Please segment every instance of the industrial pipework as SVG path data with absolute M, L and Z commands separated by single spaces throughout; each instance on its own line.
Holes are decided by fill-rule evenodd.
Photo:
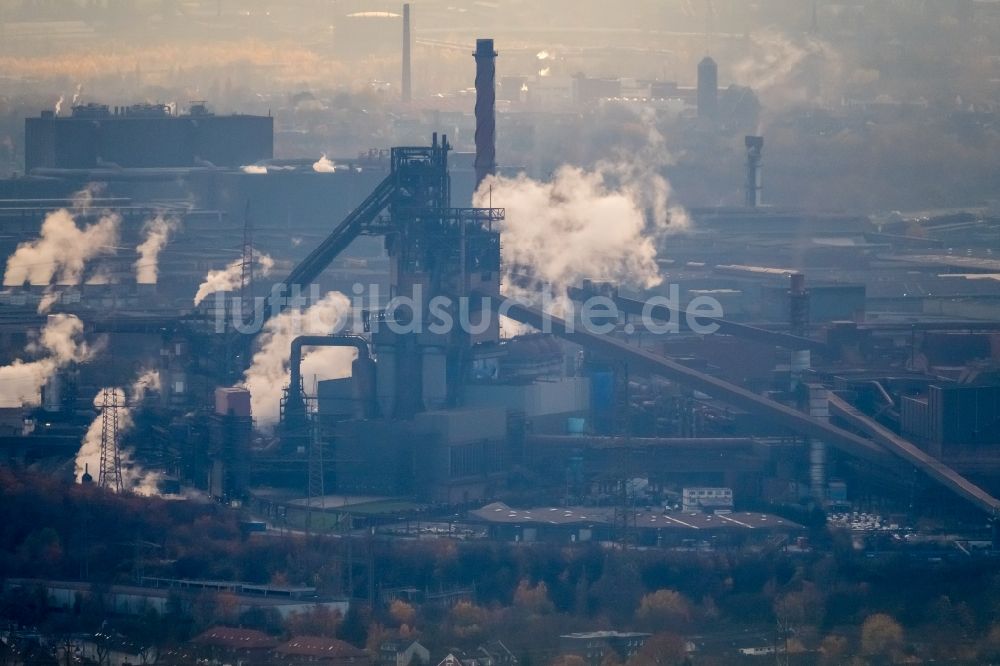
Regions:
M 302 335 L 292 341 L 290 349 L 290 380 L 284 405 L 283 418 L 286 433 L 302 437 L 306 434 L 305 399 L 302 385 L 301 370 L 302 355 L 304 347 L 354 347 L 359 355 L 352 365 L 352 376 L 355 399 L 361 407 L 358 416 L 363 419 L 373 416 L 374 406 L 374 363 L 371 357 L 367 340 L 361 336 L 337 335 L 330 336 L 314 335 Z

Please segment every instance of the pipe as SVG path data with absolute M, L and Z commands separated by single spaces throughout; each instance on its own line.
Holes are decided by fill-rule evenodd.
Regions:
M 530 445 L 540 447 L 564 447 L 594 449 L 618 449 L 639 448 L 680 449 L 689 448 L 702 450 L 709 449 L 719 449 L 726 450 L 742 448 L 752 448 L 756 441 L 752 438 L 722 437 L 698 438 L 668 437 L 633 437 L 625 438 L 613 436 L 573 435 L 548 435 L 534 434 L 528 436 L 527 441 Z
M 476 77 L 475 81 L 476 93 L 475 116 L 476 120 L 475 141 L 476 148 L 475 167 L 477 188 L 488 175 L 496 174 L 496 166 L 495 67 L 496 52 L 493 39 L 478 39 L 474 55 L 476 63 Z
M 954 492 L 987 513 L 995 520 L 1000 514 L 1000 500 L 993 497 L 986 491 L 912 443 L 879 424 L 839 397 L 831 393 L 829 399 L 831 414 L 871 436 L 875 441 L 894 454 L 919 469 L 932 479 Z
M 494 312 L 564 338 L 584 347 L 605 353 L 613 357 L 634 361 L 644 369 L 705 393 L 737 407 L 747 410 L 805 437 L 814 437 L 828 442 L 850 454 L 871 462 L 891 466 L 895 463 L 893 456 L 876 443 L 724 380 L 695 370 L 658 354 L 632 346 L 614 338 L 583 331 L 581 326 L 569 325 L 562 319 L 532 307 L 475 293 L 473 298 L 486 298 Z
M 301 365 L 303 348 L 320 346 L 329 347 L 354 347 L 358 352 L 358 359 L 371 360 L 368 343 L 365 338 L 358 336 L 343 335 L 337 336 L 304 335 L 296 338 L 291 342 L 290 361 L 290 378 L 288 396 L 286 403 L 286 421 L 289 415 L 294 418 L 305 413 L 305 405 L 302 387 L 301 374 Z

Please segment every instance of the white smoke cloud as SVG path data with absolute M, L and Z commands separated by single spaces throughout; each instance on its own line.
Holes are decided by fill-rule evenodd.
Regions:
M 121 463 L 123 488 L 127 491 L 141 495 L 150 496 L 158 494 L 158 483 L 162 477 L 161 473 L 145 469 L 134 460 L 134 450 L 123 444 L 124 437 L 135 427 L 131 408 L 126 398 L 126 390 L 120 387 L 105 387 L 98 392 L 93 401 L 97 414 L 90 425 L 75 459 L 75 475 L 78 482 L 82 481 L 82 475 L 86 472 L 92 476 L 95 483 L 100 481 L 100 456 L 103 425 L 103 411 L 106 396 L 111 402 L 108 408 L 117 410 L 119 458 Z M 159 386 L 159 372 L 146 370 L 129 389 L 133 404 L 142 399 L 146 390 Z
M 40 402 L 42 386 L 60 369 L 72 363 L 83 363 L 91 359 L 96 351 L 81 340 L 84 324 L 73 315 L 57 314 L 50 315 L 38 338 L 27 346 L 27 352 L 40 358 L 28 361 L 17 359 L 9 365 L 0 367 L 0 407 L 12 408 L 37 406 Z
M 74 94 L 72 98 L 71 106 L 77 105 L 81 98 L 83 88 L 82 84 L 77 84 Z
M 304 311 L 286 310 L 268 321 L 258 339 L 259 350 L 253 356 L 251 367 L 244 373 L 244 385 L 250 391 L 252 412 L 259 428 L 270 429 L 279 419 L 280 401 L 289 382 L 289 362 L 291 341 L 300 335 L 321 335 L 332 334 L 345 325 L 350 312 L 350 300 L 340 292 L 331 292 Z M 303 356 L 302 376 L 307 379 L 315 375 L 324 379 L 348 377 L 351 373 L 351 364 L 356 354 L 352 348 L 334 348 L 305 349 Z
M 135 380 L 130 388 L 130 397 L 133 403 L 141 402 L 149 392 L 160 392 L 162 389 L 161 375 L 157 369 L 146 369 L 140 373 L 139 377 Z
M 258 175 L 266 175 L 268 171 L 267 167 L 258 165 L 248 165 L 240 167 L 242 171 L 247 174 Z
M 776 109 L 835 101 L 842 95 L 845 66 L 842 56 L 831 44 L 815 36 L 799 36 L 792 38 L 775 31 L 765 31 L 752 35 L 749 55 L 734 65 L 732 70 L 735 82 L 751 87 L 757 93 L 766 108 Z
M 312 165 L 313 171 L 320 173 L 334 173 L 337 169 L 336 164 L 324 154 L 319 160 Z
M 160 252 L 166 244 L 170 235 L 178 227 L 178 221 L 173 218 L 168 218 L 158 214 L 154 219 L 147 221 L 143 228 L 146 237 L 141 244 L 137 246 L 136 250 L 139 255 L 134 265 L 136 272 L 136 283 L 141 284 L 156 284 L 158 279 L 158 257 Z
M 217 292 L 232 291 L 240 288 L 242 284 L 242 258 L 235 260 L 220 270 L 210 270 L 199 287 L 194 298 L 194 305 L 198 306 L 208 296 Z M 270 274 L 274 266 L 274 260 L 267 254 L 255 251 L 254 256 L 256 267 L 253 275 L 262 277 Z
M 60 94 L 60 96 L 55 104 L 54 109 L 54 115 L 58 117 L 61 113 L 61 109 L 64 102 L 64 96 Z
M 8 259 L 4 277 L 4 286 L 19 286 L 27 282 L 33 285 L 68 284 L 79 284 L 88 261 L 95 257 L 113 253 L 118 240 L 120 217 L 113 213 L 104 214 L 95 222 L 80 228 L 72 212 L 66 209 L 60 209 L 47 215 L 42 225 L 39 238 L 20 244 Z
M 581 282 L 585 278 L 613 281 L 637 288 L 652 288 L 661 282 L 656 259 L 658 248 L 666 236 L 688 228 L 689 219 L 682 207 L 670 203 L 671 187 L 660 171 L 669 158 L 662 138 L 647 114 L 648 133 L 642 150 L 600 162 L 590 170 L 564 164 L 548 182 L 536 181 L 522 174 L 515 178 L 494 176 L 485 180 L 475 195 L 475 206 L 499 205 L 506 209 L 506 218 L 502 225 L 504 267 L 508 274 L 526 270 L 534 279 L 553 285 L 557 296 L 563 295 L 565 287 Z M 512 274 L 504 281 L 509 291 L 518 291 Z M 529 294 L 508 293 L 528 298 Z

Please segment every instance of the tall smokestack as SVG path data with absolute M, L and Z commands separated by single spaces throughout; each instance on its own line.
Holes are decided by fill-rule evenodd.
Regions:
M 746 207 L 758 207 L 761 203 L 762 182 L 761 175 L 761 167 L 764 139 L 760 136 L 746 136 L 745 141 L 747 152 L 746 175 Z
M 412 98 L 411 45 L 411 19 L 410 4 L 406 2 L 403 6 L 403 39 L 402 62 L 402 83 L 401 87 L 402 95 L 402 102 L 409 103 Z
M 476 121 L 475 140 L 476 148 L 475 167 L 477 188 L 488 175 L 496 172 L 495 101 L 495 61 L 496 55 L 493 39 L 478 39 L 474 55 L 476 62 L 476 100 L 475 111 Z
M 713 120 L 717 119 L 718 97 L 718 66 L 713 58 L 706 56 L 699 64 L 697 70 L 697 111 L 699 119 L 708 120 Z

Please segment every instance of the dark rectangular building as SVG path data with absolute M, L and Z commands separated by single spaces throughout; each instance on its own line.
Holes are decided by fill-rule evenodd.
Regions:
M 202 104 L 194 104 L 188 114 L 175 115 L 165 105 L 141 105 L 111 108 L 105 105 L 90 104 L 74 107 L 70 116 L 57 116 L 50 111 L 25 120 L 25 172 L 40 168 L 63 169 L 127 168 L 179 168 L 211 165 L 235 168 L 273 158 L 273 118 L 269 116 L 235 115 L 221 116 L 208 112 Z

